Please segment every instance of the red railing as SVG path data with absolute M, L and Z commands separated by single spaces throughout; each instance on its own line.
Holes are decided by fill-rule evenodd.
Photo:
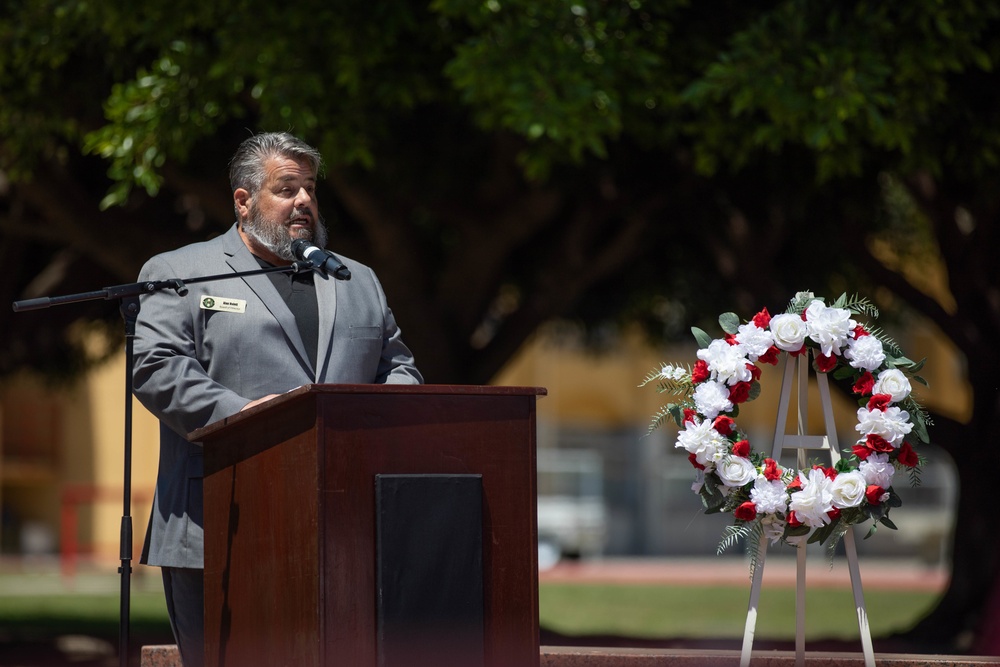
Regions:
M 63 577 L 71 579 L 75 576 L 78 557 L 85 551 L 89 552 L 93 544 L 81 543 L 78 538 L 79 508 L 84 505 L 116 501 L 121 502 L 123 493 L 121 488 L 103 487 L 91 484 L 67 484 L 62 486 L 60 497 L 60 570 Z M 147 504 L 152 499 L 152 491 L 132 491 L 131 501 L 133 505 Z M 133 558 L 137 557 L 145 533 L 133 530 Z

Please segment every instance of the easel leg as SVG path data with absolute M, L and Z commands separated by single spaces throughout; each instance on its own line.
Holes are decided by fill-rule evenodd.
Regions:
M 860 637 L 862 644 L 866 667 L 875 667 L 874 653 L 868 618 L 862 589 L 862 585 L 853 529 L 848 529 L 844 536 L 844 540 L 858 622 Z
M 796 622 L 795 645 L 795 667 L 804 667 L 805 661 L 806 579 L 806 564 L 807 546 L 804 539 L 796 547 Z
M 763 571 L 766 558 L 767 542 L 766 537 L 761 536 L 758 547 L 759 559 L 753 573 L 750 599 L 749 601 L 740 661 L 740 667 L 749 667 L 750 663 L 759 603 Z

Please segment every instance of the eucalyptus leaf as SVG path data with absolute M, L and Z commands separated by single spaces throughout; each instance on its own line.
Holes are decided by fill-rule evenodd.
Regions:
M 713 340 L 711 336 L 701 329 L 697 327 L 691 327 L 691 331 L 700 349 L 708 348 Z
M 719 316 L 719 323 L 721 328 L 725 333 L 734 335 L 738 333 L 740 323 L 740 319 L 735 313 L 727 312 Z

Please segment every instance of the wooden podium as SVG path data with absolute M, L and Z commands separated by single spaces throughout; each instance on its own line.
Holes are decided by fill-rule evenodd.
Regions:
M 310 385 L 192 433 L 189 438 L 205 443 L 205 624 L 207 665 L 271 665 L 369 667 L 421 667 L 432 665 L 506 667 L 539 665 L 539 646 L 535 453 L 535 402 L 545 389 L 483 386 Z

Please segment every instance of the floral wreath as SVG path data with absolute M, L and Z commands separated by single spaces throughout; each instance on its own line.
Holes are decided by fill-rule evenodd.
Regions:
M 896 530 L 888 511 L 902 503 L 892 486 L 894 472 L 907 468 L 912 486 L 917 486 L 924 458 L 916 453 L 911 442 L 928 442 L 929 416 L 911 395 L 911 380 L 927 384 L 917 373 L 925 363 L 908 360 L 897 345 L 880 331 L 855 322 L 851 315 L 878 316 L 878 310 L 865 298 L 841 296 L 831 307 L 811 292 L 798 292 L 791 301 L 786 312 L 772 317 L 765 308 L 744 324 L 731 312 L 718 318 L 726 337 L 714 340 L 699 328 L 691 328 L 700 347 L 693 368 L 666 364 L 650 373 L 640 386 L 654 385 L 659 393 L 675 394 L 680 400 L 660 408 L 649 427 L 650 433 L 670 418 L 680 428 L 675 447 L 686 450 L 697 473 L 692 489 L 701 497 L 707 513 L 729 512 L 736 518 L 719 547 L 720 553 L 741 538 L 768 538 L 772 544 L 812 542 L 836 544 L 850 526 L 872 520 L 866 539 L 875 532 L 879 523 Z M 740 405 L 760 395 L 760 363 L 777 365 L 782 352 L 795 357 L 811 352 L 815 371 L 852 382 L 851 390 L 860 397 L 857 414 L 859 439 L 834 467 L 815 465 L 805 470 L 792 470 L 753 450 L 746 435 L 735 423 Z

